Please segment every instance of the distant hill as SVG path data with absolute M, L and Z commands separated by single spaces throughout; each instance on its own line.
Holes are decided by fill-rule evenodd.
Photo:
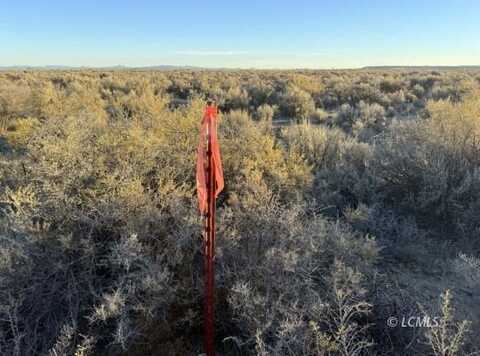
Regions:
M 360 69 L 366 70 L 399 70 L 480 70 L 480 65 L 460 65 L 458 66 L 367 66 Z
M 204 69 L 200 67 L 188 66 L 164 65 L 149 66 L 139 67 L 132 67 L 120 65 L 114 66 L 97 67 L 85 66 L 70 66 L 58 65 L 36 66 L 0 66 L 0 71 L 32 70 L 94 70 L 143 70 L 160 71 L 179 70 L 183 69 L 192 70 L 199 70 Z
M 74 69 L 74 67 L 65 66 L 61 65 L 57 65 L 39 66 L 27 66 L 20 65 L 16 66 L 0 66 L 0 71 L 17 70 L 65 70 Z
M 252 68 L 208 68 L 192 66 L 168 65 L 138 66 L 128 66 L 120 65 L 99 67 L 91 66 L 73 66 L 57 65 L 35 66 L 26 66 L 20 65 L 18 66 L 0 66 L 0 71 L 15 71 L 32 70 L 45 71 L 56 70 L 60 71 L 77 70 L 120 71 L 162 71 L 185 70 L 224 70 L 228 71 L 233 70 L 256 70 Z M 367 66 L 355 69 L 350 68 L 354 70 L 480 70 L 480 65 L 463 65 L 461 66 Z M 341 68 L 333 68 L 329 69 L 308 69 L 313 71 L 320 70 L 344 70 Z M 298 68 L 299 71 L 304 69 Z M 284 69 L 288 71 L 292 69 Z

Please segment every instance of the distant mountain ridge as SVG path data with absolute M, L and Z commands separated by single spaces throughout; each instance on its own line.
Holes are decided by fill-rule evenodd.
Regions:
M 428 66 L 390 66 L 386 65 L 388 66 L 366 66 L 361 68 L 361 69 L 370 70 L 379 70 L 400 69 L 404 69 L 408 70 L 411 69 L 416 70 L 414 69 L 421 70 L 442 70 L 463 69 L 467 69 L 480 70 L 480 65 L 463 65 L 441 66 L 434 66 L 436 65 Z
M 29 66 L 20 65 L 16 66 L 0 66 L 0 71 L 19 70 L 153 70 L 162 71 L 188 69 L 186 70 L 200 69 L 204 69 L 200 67 L 188 66 L 166 65 L 144 66 L 139 66 L 139 67 L 119 65 L 111 66 L 73 66 L 57 65 L 35 66 Z
M 77 66 L 55 65 L 36 66 L 22 65 L 16 65 L 12 66 L 0 66 L 0 71 L 31 70 L 46 70 L 44 71 L 53 70 L 87 70 L 110 71 L 114 70 L 137 71 L 160 71 L 183 70 L 252 70 L 262 70 L 262 68 L 210 68 L 193 66 L 171 65 L 136 66 L 115 65 L 113 66 Z M 480 70 L 480 65 L 437 66 L 404 66 L 386 65 L 384 66 L 366 66 L 358 68 L 351 68 L 307 69 L 310 70 L 346 70 L 344 69 L 355 70 Z M 285 69 L 279 68 L 276 70 L 304 70 L 304 68 L 290 69 Z

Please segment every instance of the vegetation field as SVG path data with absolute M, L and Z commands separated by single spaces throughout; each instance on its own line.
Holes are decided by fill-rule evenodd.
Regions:
M 30 356 L 200 355 L 202 346 L 202 223 L 198 213 L 195 189 L 195 163 L 200 121 L 207 98 L 216 100 L 220 110 L 219 134 L 226 186 L 218 201 L 216 276 L 216 340 L 218 355 L 349 355 L 466 355 L 480 352 L 480 70 L 473 68 L 372 68 L 360 70 L 317 71 L 217 70 L 0 70 L 0 355 Z

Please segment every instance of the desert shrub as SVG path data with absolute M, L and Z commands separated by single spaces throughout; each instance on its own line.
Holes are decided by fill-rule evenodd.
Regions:
M 256 111 L 256 119 L 259 121 L 270 122 L 272 121 L 275 114 L 275 110 L 276 108 L 271 106 L 267 104 L 262 104 L 264 105 L 259 106 Z
M 274 137 L 265 132 L 252 120 L 246 112 L 233 111 L 223 117 L 220 131 L 222 146 L 222 155 L 226 179 L 228 183 L 227 191 L 236 194 L 241 194 L 242 182 L 250 176 L 255 177 L 267 183 L 276 192 L 280 194 L 286 200 L 295 199 L 301 196 L 310 183 L 312 178 L 310 169 L 303 159 L 295 152 L 285 152 L 277 146 Z
M 174 288 L 168 285 L 169 273 L 167 269 L 143 252 L 141 258 L 132 254 L 123 256 L 123 261 L 116 260 L 120 247 L 109 241 L 94 241 L 93 237 L 60 236 L 50 237 L 41 237 L 37 234 L 24 235 L 19 238 L 18 233 L 11 232 L 2 236 L 2 256 L 7 258 L 1 269 L 3 284 L 7 288 L 1 294 L 2 331 L 0 341 L 2 353 L 16 355 L 56 354 L 71 354 L 88 340 L 95 353 L 115 352 L 126 348 L 136 336 L 134 321 L 138 317 L 162 319 L 173 296 Z M 71 334 L 65 341 L 66 329 Z M 122 240 L 120 244 L 128 243 Z
M 388 93 L 394 93 L 401 89 L 402 89 L 403 85 L 402 81 L 392 78 L 386 78 L 380 82 L 380 88 L 383 92 Z
M 289 118 L 300 119 L 306 119 L 313 113 L 315 109 L 315 105 L 311 95 L 307 92 L 293 85 L 287 85 L 283 92 L 281 93 L 279 101 L 279 107 L 281 114 Z
M 320 126 L 314 126 L 304 123 L 299 125 L 292 126 L 282 130 L 282 140 L 287 150 L 305 158 L 312 167 L 315 175 L 311 195 L 318 205 L 314 209 L 320 209 L 325 213 L 329 212 L 335 216 L 349 206 L 355 206 L 361 201 L 373 201 L 374 195 L 373 182 L 374 178 L 367 170 L 372 154 L 372 148 L 367 144 L 361 143 L 338 129 L 331 129 Z
M 201 311 L 193 307 L 199 294 L 192 285 L 193 261 L 198 243 L 193 239 L 199 229 L 193 196 L 195 152 L 203 103 L 194 101 L 190 106 L 172 112 L 166 110 L 152 122 L 149 118 L 106 122 L 88 114 L 48 119 L 32 134 L 26 144 L 29 154 L 25 180 L 13 182 L 4 192 L 2 199 L 7 221 L 6 240 L 9 248 L 5 253 L 12 262 L 0 274 L 9 280 L 0 304 L 6 307 L 2 319 L 14 318 L 19 321 L 4 323 L 1 330 L 18 330 L 18 335 L 2 334 L 2 347 L 9 352 L 17 349 L 24 355 L 60 351 L 68 353 L 87 342 L 93 353 L 114 352 L 137 348 L 136 344 L 152 344 L 154 324 L 165 329 L 161 342 L 169 342 L 181 328 L 185 332 L 185 322 L 166 323 L 172 305 L 194 316 Z M 287 192 L 299 198 L 310 177 L 309 169 L 300 158 L 289 160 L 291 156 L 276 147 L 272 137 L 259 131 L 246 113 L 235 111 L 226 116 L 220 125 L 224 165 L 229 185 L 226 190 L 231 202 L 250 194 L 243 181 L 258 179 L 257 185 L 267 183 L 282 196 Z M 25 251 L 14 249 L 16 236 L 12 228 L 25 236 Z M 40 264 L 44 249 L 53 255 L 39 268 L 32 267 Z M 36 305 L 34 296 L 45 293 L 49 296 Z M 57 311 L 49 309 L 53 302 L 66 307 Z M 28 266 L 23 269 L 12 269 L 16 262 Z M 40 337 L 38 333 L 44 326 L 50 328 Z M 28 291 L 23 291 L 23 284 L 32 286 Z M 74 282 L 76 292 L 67 290 Z M 63 276 L 70 272 L 67 284 Z
M 154 87 L 149 83 L 144 80 L 137 83 L 129 83 L 132 88 L 128 90 L 128 95 L 114 96 L 108 101 L 106 110 L 111 118 L 118 120 L 128 120 L 135 119 L 150 120 L 150 123 L 163 112 L 168 102 L 168 97 L 156 95 Z
M 259 130 L 264 132 L 268 134 L 273 134 L 273 119 L 275 115 L 278 108 L 275 106 L 273 107 L 267 104 L 263 104 L 256 109 L 255 116 L 256 120 L 259 122 L 258 127 Z
M 329 115 L 324 109 L 320 108 L 316 108 L 314 113 L 312 114 L 311 118 L 316 121 L 320 123 L 325 122 L 329 116 Z
M 171 303 L 192 304 L 193 289 L 189 278 L 192 274 L 193 240 L 197 222 L 191 191 L 167 169 L 153 170 L 158 164 L 155 142 L 159 150 L 176 147 L 163 140 L 159 132 L 143 129 L 139 123 L 117 123 L 109 126 L 93 117 L 84 116 L 51 119 L 36 132 L 28 144 L 32 160 L 28 162 L 26 183 L 20 182 L 5 191 L 2 200 L 7 208 L 1 225 L 7 227 L 2 233 L 2 253 L 6 259 L 0 274 L 7 287 L 1 297 L 3 330 L 15 330 L 2 335 L 1 346 L 6 354 L 35 355 L 64 348 L 66 354 L 88 339 L 95 353 L 119 352 L 129 348 L 142 338 L 148 339 L 148 325 L 165 325 L 164 343 L 175 336 L 175 327 L 166 322 Z M 184 287 L 170 282 L 171 278 L 185 282 Z M 180 144 L 181 130 L 177 136 L 169 135 Z
M 331 110 L 338 107 L 340 102 L 339 98 L 336 94 L 333 88 L 329 87 L 326 88 L 326 89 L 320 97 L 319 101 L 319 106 L 329 110 Z
M 250 105 L 256 108 L 260 107 L 261 105 L 270 103 L 272 97 L 274 93 L 273 85 L 267 82 L 261 81 L 256 81 L 247 86 L 248 95 L 250 99 Z
M 422 98 L 424 96 L 425 92 L 425 90 L 423 86 L 419 84 L 415 84 L 413 88 L 413 92 L 418 98 Z
M 73 82 L 69 85 L 67 97 L 63 99 L 62 106 L 63 106 L 62 110 L 65 116 L 72 115 L 78 115 L 82 113 L 87 113 L 95 116 L 100 120 L 106 120 L 107 115 L 104 109 L 105 104 L 99 92 L 98 84 L 92 81 L 88 81 L 84 82 Z
M 292 81 L 294 85 L 301 89 L 310 93 L 311 94 L 318 94 L 322 91 L 324 87 L 320 80 L 316 77 L 297 73 L 293 75 Z
M 35 109 L 34 117 L 35 116 L 42 120 L 53 117 L 65 117 L 65 110 L 64 101 L 66 96 L 65 92 L 61 89 L 57 89 L 53 83 L 49 81 L 40 83 L 38 88 L 34 92 L 32 101 Z
M 321 100 L 323 92 L 325 88 L 323 81 L 322 83 L 322 78 L 317 76 L 297 73 L 292 76 L 291 82 L 297 87 L 306 92 L 310 94 L 316 105 L 321 105 L 322 100 Z
M 172 84 L 168 87 L 167 92 L 175 97 L 182 99 L 189 99 L 190 96 L 193 90 L 191 83 L 185 78 L 174 76 L 172 76 L 171 79 Z
M 438 327 L 427 328 L 426 335 L 429 345 L 430 345 L 435 356 L 447 356 L 464 355 L 463 348 L 466 338 L 469 332 L 470 323 L 465 320 L 458 323 L 455 319 L 455 312 L 452 303 L 451 291 L 447 290 L 441 295 L 441 315 Z
M 341 105 L 336 115 L 335 120 L 335 125 L 343 129 L 345 132 L 350 133 L 355 122 L 357 118 L 357 113 L 354 107 L 353 107 L 349 104 L 345 104 Z
M 473 256 L 469 256 L 464 253 L 460 252 L 456 258 L 452 261 L 453 269 L 457 276 L 465 281 L 466 286 L 475 291 L 480 291 L 480 258 Z
M 413 214 L 424 223 L 433 224 L 433 221 L 440 221 L 446 225 L 457 227 L 457 233 L 473 233 L 477 227 L 468 224 L 467 220 L 458 220 L 463 216 L 470 216 L 477 209 L 478 191 L 478 143 L 476 137 L 478 133 L 478 100 L 474 97 L 460 104 L 448 102 L 430 103 L 428 107 L 430 117 L 427 121 L 397 122 L 375 151 L 375 174 L 380 178 L 379 187 L 386 201 L 395 202 L 395 206 L 408 214 Z
M 230 88 L 226 94 L 225 102 L 223 106 L 227 111 L 232 110 L 247 110 L 249 105 L 249 98 L 248 93 L 246 90 L 236 86 L 237 87 Z
M 380 105 L 375 103 L 373 104 L 367 104 L 362 101 L 359 104 L 357 109 L 359 113 L 358 118 L 353 125 L 352 131 L 354 135 L 362 141 L 369 141 L 375 136 L 382 132 L 386 127 L 387 122 L 386 121 L 385 112 L 384 108 Z
M 414 355 L 431 353 L 431 347 L 425 343 L 424 333 L 437 328 L 436 323 L 442 314 L 430 307 L 430 297 L 428 301 L 419 296 L 418 285 L 422 285 L 420 293 L 429 293 L 430 296 L 435 295 L 445 286 L 455 286 L 456 290 L 468 290 L 476 294 L 476 287 L 471 278 L 475 278 L 475 259 L 462 255 L 452 260 L 453 251 L 458 247 L 451 243 L 441 243 L 437 240 L 429 238 L 429 232 L 418 227 L 414 218 L 401 216 L 384 206 L 374 205 L 368 207 L 362 204 L 356 209 L 348 209 L 345 214 L 345 219 L 355 231 L 365 234 L 372 234 L 381 248 L 381 263 L 389 272 L 383 276 L 378 275 L 372 295 L 373 312 L 375 316 L 375 334 L 378 340 L 377 349 L 381 355 L 390 349 L 399 350 Z M 458 302 L 462 315 L 475 320 L 477 315 L 465 307 L 465 298 L 459 298 Z M 418 318 L 416 322 L 431 323 L 423 327 L 401 327 L 408 317 Z M 385 327 L 392 318 L 400 324 L 396 327 Z M 453 277 L 439 282 L 436 276 L 447 274 Z M 425 303 L 429 307 L 427 312 L 421 305 Z M 409 284 L 411 288 L 403 286 L 403 282 Z M 467 350 L 474 350 L 470 343 Z
M 390 103 L 394 106 L 398 107 L 405 103 L 406 101 L 406 96 L 404 90 L 400 89 L 402 90 L 399 90 L 389 94 Z
M 380 102 L 383 94 L 379 89 L 369 83 L 364 83 L 360 82 L 362 83 L 357 83 L 351 87 L 349 94 L 349 102 L 352 106 L 356 106 L 362 101 L 369 104 L 378 103 Z
M 31 87 L 27 83 L 23 82 L 19 83 L 20 84 L 7 82 L 7 83 L 0 82 L 0 118 L 21 117 L 25 117 L 33 114 L 32 99 L 33 92 Z
M 433 86 L 432 91 L 432 98 L 435 100 L 444 100 L 449 98 L 450 92 L 449 88 L 446 87 L 441 85 L 438 83 L 437 83 Z
M 437 82 L 433 85 L 431 93 L 433 100 L 444 100 L 448 99 L 454 102 L 459 102 L 466 96 L 472 93 L 478 86 L 471 78 L 467 77 L 463 77 L 457 74 L 452 76 L 448 81 L 441 82 Z
M 19 148 L 23 147 L 27 144 L 29 139 L 34 133 L 36 129 L 40 126 L 40 122 L 35 118 L 27 117 L 29 118 L 25 118 L 14 120 L 13 119 L 7 128 L 6 127 L 5 137 L 10 145 L 15 146 Z
M 388 261 L 398 266 L 403 266 L 411 270 L 428 272 L 437 271 L 440 273 L 451 269 L 449 265 L 445 264 L 446 259 L 450 260 L 448 253 L 444 254 L 436 249 L 439 242 L 429 238 L 428 231 L 419 227 L 414 217 L 400 215 L 393 210 L 379 204 L 372 204 L 369 206 L 361 203 L 354 209 L 350 208 L 345 210 L 344 214 L 345 220 L 354 230 L 364 234 L 370 234 L 376 237 L 377 242 L 382 246 L 382 257 L 384 261 Z
M 306 158 L 307 162 L 312 165 L 317 169 L 328 168 L 335 166 L 336 162 L 342 159 L 343 150 L 347 141 L 353 141 L 344 132 L 338 129 L 332 129 L 322 126 L 315 126 L 308 123 L 296 124 L 283 129 L 281 137 L 286 146 L 287 150 L 291 150 L 297 152 Z
M 473 94 L 476 71 L 201 71 L 179 70 L 162 72 L 126 71 L 48 71 L 0 72 L 0 119 L 4 128 L 0 136 L 0 355 L 198 355 L 202 320 L 201 226 L 196 208 L 194 167 L 199 125 L 207 96 L 220 104 L 219 133 L 227 187 L 218 200 L 217 280 L 217 347 L 226 354 L 264 355 L 375 354 L 474 352 L 478 340 L 467 341 L 466 325 L 444 316 L 444 327 L 422 336 L 424 331 L 386 328 L 387 316 L 418 315 L 418 305 L 429 303 L 429 296 L 438 294 L 439 275 L 458 290 L 461 311 L 476 324 L 478 317 L 474 304 L 478 288 L 477 240 L 480 210 L 478 95 Z M 300 124 L 272 130 L 271 120 L 277 114 L 299 119 Z M 419 280 L 426 289 L 420 294 L 414 292 Z M 309 118 L 322 125 L 307 124 Z
M 369 175 L 365 168 L 371 154 L 368 146 L 356 145 L 355 146 L 347 145 L 344 158 L 336 164 L 334 168 L 330 169 L 323 169 L 316 172 L 313 187 L 313 196 L 315 203 L 315 209 L 327 215 L 336 217 L 342 216 L 346 208 L 356 208 L 360 202 L 371 203 L 376 200 L 375 183 L 375 178 Z
M 55 79 L 38 83 L 32 94 L 30 101 L 32 115 L 43 121 L 49 118 L 63 118 L 72 115 L 77 115 L 81 113 L 89 113 L 96 116 L 100 119 L 105 119 L 107 115 L 104 109 L 104 103 L 101 97 L 98 83 L 87 80 L 77 81 L 72 79 L 68 82 L 61 81 L 61 85 L 57 83 Z
M 365 282 L 361 275 L 371 273 L 371 265 L 377 253 L 374 241 L 355 235 L 344 226 L 329 222 L 322 218 L 308 219 L 298 207 L 284 207 L 265 185 L 247 183 L 250 193 L 239 200 L 237 205 L 224 211 L 220 226 L 223 226 L 219 240 L 221 281 L 226 289 L 228 308 L 232 316 L 231 323 L 235 323 L 235 339 L 242 350 L 264 355 L 311 355 L 334 350 L 340 354 L 347 354 L 370 346 L 367 321 L 370 308 L 366 300 Z

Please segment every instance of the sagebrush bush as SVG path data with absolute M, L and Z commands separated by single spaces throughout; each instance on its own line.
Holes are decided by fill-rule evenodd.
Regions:
M 218 200 L 218 232 L 216 266 L 217 349 L 220 355 L 281 355 L 456 354 L 478 350 L 478 341 L 445 312 L 443 328 L 429 331 L 387 328 L 386 318 L 416 313 L 443 289 L 454 289 L 461 319 L 470 319 L 473 336 L 480 326 L 475 297 L 478 293 L 478 241 L 480 205 L 479 104 L 475 71 L 386 70 L 318 71 L 80 71 L 0 71 L 0 355 L 198 355 L 201 351 L 203 285 L 201 224 L 195 196 L 195 161 L 199 125 L 207 98 L 216 100 L 220 108 L 219 132 L 226 185 Z
M 227 185 L 227 191 L 234 195 L 243 193 L 239 186 L 243 187 L 246 180 L 251 176 L 262 182 L 266 182 L 273 190 L 281 195 L 283 200 L 288 200 L 300 198 L 305 190 L 310 184 L 312 177 L 310 168 L 302 157 L 296 152 L 286 152 L 276 145 L 275 139 L 271 134 L 267 133 L 251 120 L 246 112 L 233 111 L 223 117 L 219 132 L 222 136 L 222 154 Z
M 279 108 L 282 114 L 287 117 L 293 118 L 299 120 L 309 118 L 313 113 L 315 109 L 315 104 L 310 94 L 294 85 L 287 85 L 283 92 L 281 93 L 279 101 Z
M 74 119 L 63 121 L 64 137 L 59 132 L 50 139 L 42 129 L 39 136 L 31 145 L 41 145 L 45 156 L 39 156 L 30 173 L 38 183 L 6 190 L 3 199 L 6 203 L 4 241 L 9 263 L 3 266 L 1 274 L 7 287 L 0 303 L 8 308 L 2 311 L 6 329 L 17 330 L 18 334 L 6 335 L 2 342 L 4 350 L 24 355 L 44 353 L 59 342 L 60 331 L 68 328 L 73 335 L 67 350 L 73 350 L 81 340 L 80 335 L 88 337 L 97 352 L 127 349 L 138 335 L 138 320 L 166 320 L 167 311 L 174 295 L 177 303 L 189 302 L 191 285 L 184 287 L 186 292 L 183 302 L 178 292 L 179 285 L 171 284 L 172 272 L 191 275 L 188 266 L 192 263 L 185 263 L 193 247 L 193 230 L 196 223 L 193 205 L 183 203 L 190 194 L 187 190 L 178 189 L 171 176 L 154 178 L 151 187 L 138 176 L 143 170 L 122 170 L 122 164 L 103 161 L 116 158 L 102 155 L 102 129 L 83 118 L 83 126 L 75 126 Z M 128 165 L 136 165 L 133 156 Z M 48 251 L 48 257 L 41 252 Z
M 232 320 L 241 331 L 235 337 L 242 350 L 255 349 L 257 354 L 268 355 L 282 355 L 315 354 L 320 346 L 317 339 L 319 332 L 331 341 L 330 347 L 347 355 L 347 349 L 362 349 L 370 346 L 367 321 L 369 308 L 361 275 L 372 273 L 372 266 L 377 254 L 375 241 L 356 235 L 344 226 L 329 222 L 322 218 L 308 219 L 299 207 L 284 207 L 266 186 L 258 185 L 257 189 L 249 196 L 241 200 L 236 207 L 224 211 L 220 225 L 222 229 L 219 238 L 221 280 L 225 285 Z M 316 332 L 310 331 L 313 322 Z
M 455 320 L 455 312 L 452 303 L 451 291 L 447 290 L 441 295 L 441 314 L 438 327 L 429 328 L 426 332 L 426 337 L 431 348 L 435 356 L 448 356 L 463 355 L 463 348 L 467 334 L 470 332 L 470 323 L 466 320 L 459 322 Z
M 447 102 L 430 103 L 428 109 L 431 117 L 423 121 L 397 122 L 379 145 L 376 146 L 374 165 L 375 173 L 380 179 L 381 190 L 385 200 L 408 213 L 416 216 L 420 221 L 430 224 L 435 220 L 456 228 L 456 234 L 473 234 L 478 228 L 473 221 L 462 217 L 470 216 L 477 208 L 480 195 L 478 189 L 479 147 L 477 139 L 480 109 L 476 95 L 462 103 L 458 104 Z

